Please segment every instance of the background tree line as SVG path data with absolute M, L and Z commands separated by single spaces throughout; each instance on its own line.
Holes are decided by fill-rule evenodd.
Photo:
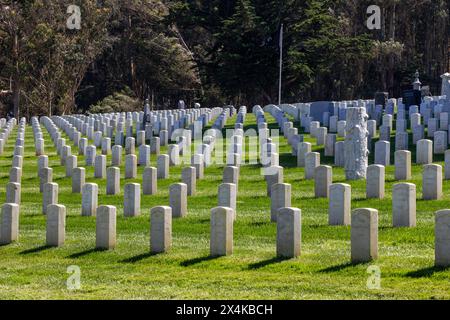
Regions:
M 200 102 L 205 106 L 277 103 L 278 82 L 279 29 L 284 24 L 283 102 L 337 99 L 371 98 L 377 90 L 388 91 L 391 96 L 400 96 L 403 89 L 410 85 L 415 70 L 420 70 L 422 83 L 431 85 L 433 93 L 438 93 L 441 74 L 449 70 L 450 0 L 332 0 L 191 0 L 185 1 L 163 0 L 71 0 L 34 0 L 0 1 L 0 99 L 3 103 L 3 116 L 8 107 L 13 107 L 16 114 L 28 115 L 94 111 L 131 110 L 140 106 L 144 98 L 150 98 L 155 107 L 174 106 L 178 99 L 184 99 L 189 103 Z M 381 6 L 381 30 L 370 30 L 366 27 L 367 7 L 374 4 Z M 68 4 L 80 5 L 81 11 L 81 30 L 69 30 L 66 26 Z

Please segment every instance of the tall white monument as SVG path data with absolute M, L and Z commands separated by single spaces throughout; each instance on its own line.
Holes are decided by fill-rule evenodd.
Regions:
M 346 112 L 346 137 L 344 145 L 345 155 L 345 171 L 347 180 L 354 180 L 365 179 L 367 171 L 369 150 L 368 149 L 368 140 L 367 140 L 369 133 L 367 129 L 367 123 L 368 117 L 365 108 L 357 107 L 359 108 L 348 108 Z

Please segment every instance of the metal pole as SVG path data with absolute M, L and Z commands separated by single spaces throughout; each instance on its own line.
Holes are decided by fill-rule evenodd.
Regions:
M 279 69 L 279 85 L 278 100 L 278 104 L 281 105 L 281 99 L 282 81 L 282 72 L 283 54 L 283 24 L 281 24 L 280 35 L 279 45 L 280 49 Z

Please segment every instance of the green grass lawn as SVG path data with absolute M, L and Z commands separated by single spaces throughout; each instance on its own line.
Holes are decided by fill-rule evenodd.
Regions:
M 302 249 L 300 258 L 288 260 L 275 259 L 276 225 L 270 222 L 270 200 L 266 195 L 266 185 L 258 165 L 249 165 L 241 167 L 237 205 L 237 220 L 234 226 L 234 253 L 229 257 L 209 258 L 209 233 L 210 209 L 217 205 L 217 190 L 222 178 L 223 166 L 212 166 L 205 169 L 205 179 L 197 181 L 197 195 L 188 198 L 188 217 L 173 221 L 173 246 L 169 253 L 154 255 L 149 254 L 150 207 L 168 204 L 168 190 L 170 184 L 181 181 L 181 167 L 170 167 L 170 179 L 158 181 L 158 194 L 151 196 L 141 196 L 142 215 L 134 218 L 123 218 L 123 195 L 106 196 L 106 180 L 93 179 L 93 168 L 87 168 L 87 181 L 99 184 L 99 205 L 113 205 L 117 207 L 117 248 L 111 251 L 95 251 L 95 217 L 81 217 L 81 194 L 71 194 L 71 178 L 65 178 L 65 168 L 61 166 L 47 130 L 42 126 L 50 165 L 53 169 L 54 182 L 59 183 L 59 203 L 67 206 L 66 244 L 60 248 L 45 248 L 45 216 L 41 214 L 42 199 L 37 176 L 37 160 L 35 156 L 32 129 L 27 125 L 22 183 L 22 202 L 20 208 L 20 238 L 18 242 L 0 248 L 0 299 L 446 299 L 450 298 L 450 271 L 434 269 L 434 212 L 440 209 L 450 208 L 450 181 L 444 181 L 444 198 L 440 201 L 422 201 L 421 166 L 413 166 L 413 183 L 417 184 L 417 228 L 392 228 L 391 197 L 392 187 L 395 183 L 393 166 L 386 169 L 386 198 L 382 200 L 365 200 L 365 181 L 350 182 L 352 189 L 352 208 L 371 207 L 379 210 L 379 259 L 368 264 L 350 265 L 350 227 L 328 227 L 328 200 L 315 198 L 313 181 L 304 181 L 304 168 L 295 168 L 296 158 L 291 155 L 285 139 L 280 139 L 280 163 L 284 168 L 285 182 L 292 184 L 292 205 L 302 210 Z M 5 185 L 8 181 L 17 129 L 11 133 L 0 161 L 0 199 L 5 200 Z M 66 286 L 67 267 L 75 264 L 81 268 L 81 290 L 69 291 Z M 369 290 L 366 285 L 368 277 L 367 267 L 377 265 L 381 271 L 381 289 Z M 333 167 L 333 182 L 345 182 L 343 169 Z M 256 127 L 255 117 L 248 113 L 245 124 L 246 128 Z M 332 164 L 332 158 L 324 158 L 322 148 L 313 147 L 321 153 L 321 164 Z M 265 115 L 272 129 L 276 127 L 275 121 L 270 115 Z M 126 182 L 140 182 L 143 168 L 138 168 L 139 179 Z M 78 156 L 78 166 L 84 166 L 84 157 Z M 235 116 L 226 123 L 231 128 L 235 121 Z M 156 167 L 156 157 L 152 154 L 151 163 Z M 77 150 L 72 144 L 72 153 L 77 155 Z M 440 156 L 436 162 L 443 164 Z M 415 162 L 415 146 L 412 158 Z M 126 180 L 121 180 L 122 189 Z M 124 166 L 120 173 L 124 177 Z

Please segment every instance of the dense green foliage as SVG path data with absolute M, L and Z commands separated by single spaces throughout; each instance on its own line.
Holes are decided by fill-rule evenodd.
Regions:
M 138 98 L 133 97 L 133 92 L 128 88 L 119 92 L 106 97 L 105 98 L 89 108 L 89 113 L 95 114 L 96 113 L 101 113 L 124 112 L 130 112 L 140 108 L 141 104 Z
M 282 88 L 284 103 L 328 99 L 343 100 L 373 97 L 375 91 L 385 91 L 398 98 L 404 88 L 410 86 L 414 72 L 419 69 L 423 83 L 431 86 L 432 93 L 439 94 L 440 75 L 449 70 L 449 0 L 377 0 L 282 0 L 125 0 L 81 0 L 76 2 L 81 8 L 81 30 L 68 30 L 65 25 L 68 18 L 66 1 L 33 0 L 21 1 L 0 0 L 0 89 L 8 91 L 16 113 L 27 114 L 59 114 L 88 109 L 93 104 L 127 87 L 141 100 L 148 97 L 156 108 L 174 107 L 179 99 L 183 99 L 190 105 L 197 101 L 208 107 L 230 104 L 250 106 L 278 102 L 279 29 L 284 24 L 284 42 Z M 369 30 L 366 25 L 368 6 L 378 4 L 381 9 L 381 30 Z
M 0 1 L 0 88 L 9 87 L 9 82 L 13 82 L 12 94 L 16 117 L 22 104 L 21 115 L 62 114 L 77 111 L 75 101 L 85 110 L 92 104 L 128 86 L 133 90 L 135 96 L 141 98 L 149 95 L 152 91 L 164 89 L 191 89 L 197 87 L 199 82 L 194 71 L 190 55 L 180 42 L 172 26 L 168 25 L 165 18 L 168 14 L 168 8 L 160 0 L 131 0 L 127 1 L 107 0 L 100 2 L 96 0 L 84 0 L 77 3 L 80 7 L 81 28 L 72 30 L 66 28 L 66 22 L 71 15 L 66 13 L 68 5 L 66 1 L 33 0 L 28 1 Z
M 344 100 L 364 97 L 371 98 L 376 90 L 388 91 L 393 96 L 400 97 L 402 87 L 410 85 L 412 75 L 416 69 L 420 70 L 426 83 L 432 85 L 435 94 L 439 83 L 439 75 L 448 70 L 449 11 L 450 1 L 339 1 L 317 0 L 295 1 L 227 0 L 199 1 L 179 1 L 172 8 L 173 19 L 184 32 L 195 53 L 207 83 L 218 84 L 226 98 L 236 104 L 277 103 L 279 39 L 278 35 L 281 24 L 284 25 L 283 101 L 291 102 L 326 99 Z M 369 30 L 366 26 L 366 9 L 375 3 L 381 7 L 381 30 Z

